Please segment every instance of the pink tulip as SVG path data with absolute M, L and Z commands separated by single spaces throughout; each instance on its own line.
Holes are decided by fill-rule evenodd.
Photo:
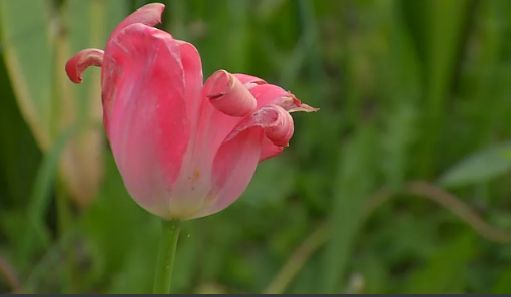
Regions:
M 259 162 L 280 154 L 287 145 L 293 134 L 294 126 L 290 112 L 317 110 L 299 101 L 292 93 L 256 77 L 244 74 L 231 74 L 224 70 L 217 70 L 203 83 L 200 55 L 192 44 L 174 38 L 168 33 L 152 27 L 159 23 L 164 4 L 154 3 L 142 7 L 122 21 L 111 34 L 104 51 L 97 49 L 86 49 L 79 52 L 66 63 L 66 73 L 74 83 L 80 83 L 82 72 L 90 65 L 102 67 L 101 78 L 104 126 L 115 160 L 128 192 L 140 206 L 152 213 L 166 219 L 187 219 L 205 216 L 220 211 L 235 201 L 246 188 Z

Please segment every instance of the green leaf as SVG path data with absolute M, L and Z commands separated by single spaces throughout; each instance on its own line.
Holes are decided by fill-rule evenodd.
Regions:
M 423 64 L 424 92 L 424 102 L 422 108 L 423 123 L 422 127 L 421 144 L 418 150 L 418 157 L 415 164 L 422 176 L 430 176 L 436 168 L 440 146 L 437 144 L 442 138 L 443 126 L 447 118 L 446 105 L 456 65 L 461 56 L 457 54 L 463 43 L 464 29 L 467 23 L 471 1 L 466 0 L 460 1 L 445 1 L 441 0 L 421 1 L 405 1 L 401 1 L 403 6 L 405 19 L 415 40 L 418 53 L 422 55 Z
M 3 35 L 4 56 L 19 106 L 23 115 L 43 152 L 47 152 L 54 146 L 60 134 L 75 125 L 79 126 L 71 141 L 65 147 L 58 168 L 71 197 L 81 206 L 85 206 L 97 191 L 102 174 L 102 160 L 101 155 L 103 144 L 102 130 L 99 124 L 101 120 L 101 108 L 99 71 L 88 73 L 84 83 L 79 86 L 73 85 L 66 77 L 64 67 L 66 62 L 76 51 L 88 47 L 104 47 L 108 34 L 125 15 L 127 3 L 123 1 L 84 1 L 68 0 L 58 9 L 51 0 L 0 1 L 0 23 Z
M 98 74 L 79 87 L 69 82 L 65 75 L 64 64 L 72 53 L 84 47 L 96 46 L 100 47 L 106 42 L 107 34 L 122 17 L 126 3 L 122 1 L 66 1 L 59 19 L 52 1 L 44 0 L 23 0 L 21 1 L 0 1 L 0 25 L 2 29 L 3 56 L 5 60 L 19 107 L 34 136 L 45 155 L 32 190 L 27 211 L 28 219 L 19 254 L 24 264 L 31 260 L 30 256 L 41 247 L 47 246 L 49 239 L 44 229 L 44 222 L 51 196 L 51 192 L 55 177 L 59 169 L 73 197 L 82 205 L 94 195 L 100 181 L 102 162 L 101 156 L 103 145 L 100 125 L 90 125 L 95 122 L 101 123 L 101 106 Z
M 457 187 L 480 183 L 484 182 L 501 175 L 505 173 L 511 169 L 511 143 L 505 143 L 476 153 L 466 158 L 459 163 L 455 165 L 444 174 L 439 180 L 440 184 L 446 187 Z
M 43 0 L 31 0 L 9 1 L 0 1 L 0 21 L 2 30 L 4 50 L 4 57 L 14 88 L 21 111 L 41 147 L 46 151 L 51 145 L 51 137 L 50 133 L 53 119 L 53 98 L 52 94 L 54 61 L 54 50 L 53 37 L 50 33 L 50 2 Z
M 365 127 L 361 129 L 345 147 L 341 152 L 342 156 L 339 163 L 337 176 L 334 182 L 334 205 L 329 220 L 331 231 L 331 238 L 325 250 L 324 267 L 322 279 L 324 280 L 322 291 L 330 293 L 339 292 L 339 284 L 342 280 L 355 242 L 358 231 L 362 224 L 364 199 L 368 197 L 374 186 L 376 152 L 374 151 L 376 141 L 373 129 Z
M 32 184 L 39 161 L 41 157 L 31 133 L 31 132 L 22 118 L 16 104 L 14 94 L 13 94 L 3 61 L 0 61 L 0 88 L 2 91 L 2 98 L 0 101 L 0 195 L 0 210 L 7 210 L 14 205 L 23 206 L 28 199 L 31 189 L 26 184 Z

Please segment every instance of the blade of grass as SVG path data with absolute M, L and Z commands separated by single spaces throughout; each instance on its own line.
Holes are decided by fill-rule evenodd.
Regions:
M 329 219 L 330 237 L 324 255 L 322 292 L 329 293 L 340 292 L 344 274 L 347 268 L 349 258 L 353 250 L 357 234 L 363 219 L 363 208 L 366 198 L 372 190 L 375 174 L 374 160 L 375 156 L 375 136 L 372 127 L 364 127 L 347 143 L 342 151 L 337 175 L 333 181 L 334 205 Z
M 423 133 L 417 161 L 419 174 L 426 177 L 431 176 L 437 168 L 435 163 L 438 159 L 437 155 L 442 137 L 442 127 L 445 123 L 449 93 L 454 77 L 456 66 L 460 58 L 460 52 L 470 1 L 450 1 L 435 0 L 431 1 L 403 1 L 404 13 L 406 19 L 411 26 L 412 35 L 416 36 L 416 49 L 423 54 L 424 70 L 424 99 L 422 116 L 423 120 Z

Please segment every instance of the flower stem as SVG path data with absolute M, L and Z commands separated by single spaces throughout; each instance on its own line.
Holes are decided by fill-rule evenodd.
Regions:
M 162 221 L 162 231 L 160 241 L 153 288 L 153 293 L 158 294 L 166 294 L 170 293 L 171 283 L 171 278 L 173 269 L 175 253 L 180 229 L 180 225 L 178 220 L 171 220 L 167 221 Z

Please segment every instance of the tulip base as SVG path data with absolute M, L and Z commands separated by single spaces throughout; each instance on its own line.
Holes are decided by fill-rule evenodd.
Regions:
M 170 220 L 168 221 L 162 221 L 162 229 L 160 241 L 154 281 L 153 288 L 153 293 L 158 294 L 166 294 L 170 293 L 172 272 L 177 244 L 180 230 L 180 222 L 177 220 Z

